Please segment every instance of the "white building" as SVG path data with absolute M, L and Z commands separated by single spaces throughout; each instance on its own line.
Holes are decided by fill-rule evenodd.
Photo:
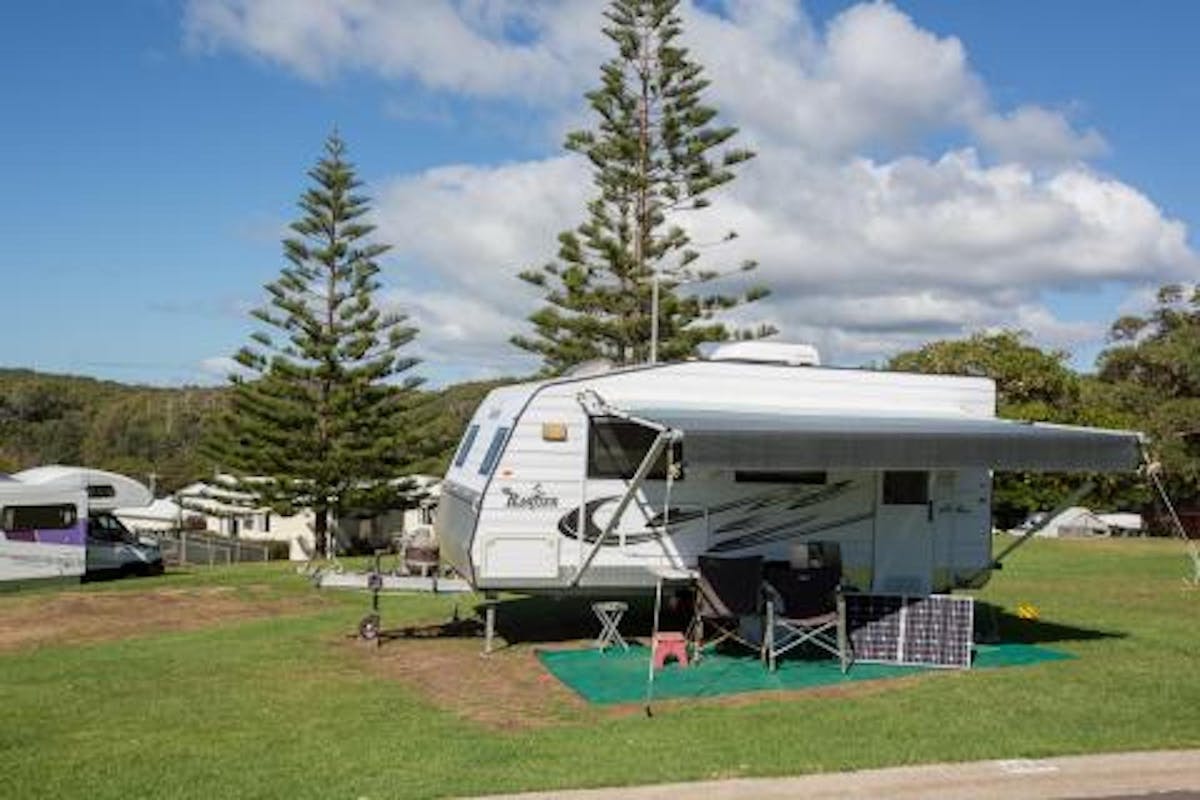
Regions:
M 210 482 L 197 482 L 181 489 L 176 495 L 180 506 L 187 512 L 202 516 L 204 529 L 217 534 L 252 541 L 280 541 L 289 543 L 289 559 L 305 561 L 314 550 L 315 516 L 311 510 L 303 509 L 292 515 L 281 515 L 260 504 L 255 494 L 237 489 L 232 477 L 219 475 Z M 423 496 L 415 508 L 362 516 L 349 512 L 330 520 L 330 529 L 338 542 L 365 541 L 376 547 L 387 547 L 402 534 L 416 530 L 420 526 L 432 526 L 440 491 L 440 480 L 430 476 L 412 476 Z
M 158 498 L 146 506 L 135 506 L 116 508 L 114 514 L 129 528 L 137 532 L 151 534 L 189 528 L 204 528 L 203 515 L 183 509 L 175 500 L 168 498 Z

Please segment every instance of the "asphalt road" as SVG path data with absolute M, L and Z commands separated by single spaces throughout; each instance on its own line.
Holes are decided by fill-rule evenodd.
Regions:
M 495 796 L 515 800 L 673 800 L 686 797 L 702 797 L 706 800 L 727 800 L 731 798 L 830 800 L 834 798 L 887 798 L 894 800 L 1009 800 L 1020 797 L 1029 800 L 1133 800 L 1200 800 L 1200 750 L 1159 751 L 1037 759 L 1017 759 L 954 764 L 940 764 L 782 778 L 744 779 Z

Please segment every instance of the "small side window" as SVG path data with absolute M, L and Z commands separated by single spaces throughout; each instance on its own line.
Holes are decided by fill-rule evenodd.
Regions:
M 93 484 L 87 486 L 87 494 L 89 498 L 94 499 L 114 498 L 116 495 L 115 489 L 112 485 L 106 484 Z
M 507 427 L 501 427 L 496 432 L 493 437 L 485 454 L 479 469 L 479 474 L 484 475 L 489 475 L 494 467 L 499 456 L 510 429 Z
M 925 505 L 929 500 L 929 473 L 924 471 L 896 471 L 883 473 L 883 493 L 882 502 L 886 505 Z
M 68 529 L 74 526 L 78 518 L 76 506 L 68 504 L 60 505 L 16 506 L 5 506 L 0 521 L 0 525 L 5 531 L 54 530 Z
M 775 483 L 813 485 L 825 485 L 827 481 L 827 473 L 820 471 L 777 471 L 739 470 L 734 472 L 735 482 L 744 483 Z
M 454 467 L 461 467 L 465 462 L 473 445 L 479 431 L 479 425 L 471 425 L 466 432 L 453 461 Z

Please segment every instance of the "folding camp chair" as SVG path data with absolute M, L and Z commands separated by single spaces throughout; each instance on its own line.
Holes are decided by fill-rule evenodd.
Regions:
M 845 621 L 845 604 L 840 589 L 840 569 L 833 567 L 794 569 L 785 563 L 769 565 L 765 573 L 766 589 L 766 624 L 763 649 L 770 670 L 775 671 L 778 657 L 807 643 L 822 649 L 839 659 L 842 672 L 846 671 L 852 659 Z
M 698 562 L 697 592 L 694 617 L 689 636 L 698 659 L 702 647 L 713 648 L 726 641 L 733 640 L 753 650 L 761 650 L 760 645 L 745 638 L 741 632 L 743 617 L 762 617 L 762 557 L 723 558 L 700 556 Z M 711 638 L 705 639 L 706 626 L 716 633 Z

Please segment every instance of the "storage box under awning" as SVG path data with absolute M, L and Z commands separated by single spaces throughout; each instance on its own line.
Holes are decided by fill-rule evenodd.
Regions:
M 682 433 L 687 466 L 741 470 L 917 469 L 984 468 L 1002 470 L 1099 472 L 1134 471 L 1141 462 L 1141 434 L 1134 432 L 962 416 L 894 416 L 865 413 L 847 414 L 657 406 L 621 409 L 637 417 Z

